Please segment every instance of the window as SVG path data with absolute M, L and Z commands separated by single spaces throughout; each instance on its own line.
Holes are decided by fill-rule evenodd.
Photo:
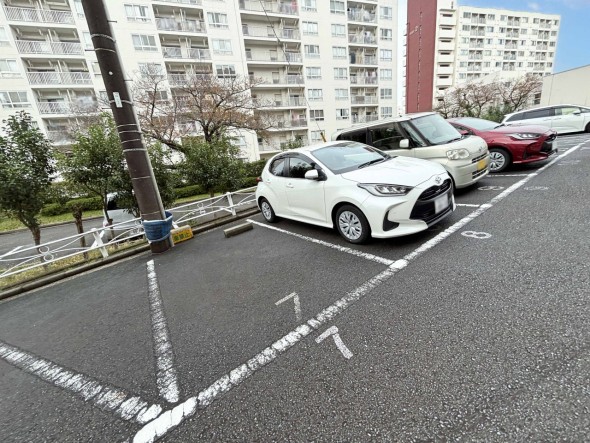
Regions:
M 534 18 L 533 21 L 534 24 L 539 24 L 539 18 Z
M 227 29 L 229 28 L 227 18 L 227 14 L 222 13 L 218 13 L 208 12 L 207 15 L 209 24 L 212 28 Z
M 216 68 L 217 77 L 220 78 L 235 78 L 236 76 L 235 66 L 233 65 L 218 65 Z
M 89 32 L 84 31 L 82 35 L 83 36 L 82 40 L 83 40 L 84 49 L 87 50 L 92 50 L 94 49 L 90 34 Z
M 528 119 L 539 118 L 550 117 L 554 115 L 554 113 L 553 109 L 549 108 L 547 109 L 536 110 L 525 112 L 524 115 L 523 119 Z
M 319 58 L 320 54 L 319 46 L 317 45 L 304 45 L 305 56 L 308 58 Z
M 28 100 L 26 91 L 15 91 L 13 92 L 0 92 L 0 102 L 3 108 L 27 108 L 32 106 Z
M 310 120 L 313 121 L 323 121 L 324 119 L 324 111 L 322 110 L 310 110 Z
M 127 20 L 130 21 L 146 22 L 150 21 L 148 9 L 148 5 L 130 4 L 124 4 Z
M 344 37 L 346 36 L 346 32 L 345 25 L 339 24 L 332 24 L 331 26 L 332 36 L 335 37 Z
M 321 79 L 321 68 L 319 67 L 307 67 L 306 70 L 306 75 L 307 79 Z
M 495 20 L 495 14 L 487 14 L 487 19 L 490 20 Z
M 392 69 L 381 69 L 380 72 L 380 76 L 382 80 L 392 80 Z
M 463 14 L 463 18 L 471 18 L 471 12 L 464 12 Z
M 317 12 L 317 4 L 316 0 L 303 0 L 302 3 L 302 10 L 305 11 L 313 12 Z
M 349 119 L 349 109 L 345 108 L 341 108 L 343 109 L 336 109 L 336 119 L 339 120 L 345 120 Z
M 348 69 L 346 68 L 334 68 L 334 79 L 347 79 L 348 77 Z
M 380 60 L 383 61 L 392 61 L 392 50 L 384 49 L 380 49 Z
M 486 32 L 493 33 L 494 31 L 494 27 L 492 26 L 487 26 L 486 28 Z
M 318 23 L 316 22 L 304 21 L 302 23 L 302 29 L 303 35 L 318 35 Z
M 470 31 L 471 27 L 470 25 L 462 25 L 462 31 Z
M 336 89 L 335 90 L 335 99 L 338 100 L 348 100 L 349 96 L 348 93 L 348 89 L 342 88 L 338 88 Z
M 17 65 L 17 61 L 14 59 L 0 59 L 0 77 L 15 77 L 19 76 L 19 74 Z
M 393 116 L 393 107 L 381 107 L 381 118 L 389 118 Z
M 500 21 L 505 21 L 507 20 L 507 16 L 505 15 L 501 15 L 500 17 Z
M 343 15 L 345 12 L 345 6 L 343 1 L 334 0 L 330 0 L 330 11 L 332 14 L 336 14 Z
M 299 156 L 295 157 L 289 157 L 289 177 L 293 178 L 304 179 L 305 177 L 305 173 L 313 169 L 311 160 L 303 156 Z
M 311 131 L 311 142 L 314 143 L 318 143 L 323 142 L 321 131 Z
M 490 39 L 486 39 L 486 43 L 490 45 L 493 44 L 493 39 L 489 38 Z
M 391 20 L 392 18 L 392 8 L 390 7 L 381 6 L 380 9 L 380 18 L 382 19 L 386 19 Z
M 393 33 L 392 34 L 392 29 L 387 29 L 381 28 L 380 32 L 381 40 L 384 40 L 391 41 Z
M 271 164 L 269 168 L 269 172 L 273 175 L 278 176 L 284 176 L 285 164 L 286 159 L 285 157 L 281 157 L 274 160 Z
M 79 18 L 85 18 L 85 16 L 81 0 L 74 0 L 74 6 Z
M 213 52 L 215 54 L 228 55 L 232 55 L 233 51 L 232 52 L 231 40 L 221 39 L 214 39 L 212 40 Z
M 133 43 L 135 50 L 140 51 L 157 51 L 157 48 L 155 38 L 153 35 L 133 34 L 132 37 Z
M 484 50 L 484 56 L 490 56 L 492 55 L 492 51 L 490 50 Z
M 391 123 L 387 125 L 372 128 L 368 131 L 371 135 L 371 145 L 376 148 L 384 150 L 399 149 L 399 142 L 405 138 L 401 133 L 398 124 L 394 123 Z M 390 111 L 392 114 L 392 108 L 388 108 Z M 386 108 L 382 108 L 382 114 L 384 109 L 388 109 Z
M 334 46 L 333 48 L 332 46 L 333 54 L 333 58 L 336 59 L 345 59 L 347 56 L 347 52 L 346 47 L 340 47 Z
M 322 101 L 323 99 L 323 90 L 321 89 L 308 89 L 308 101 Z
M 5 27 L 0 27 L 0 46 L 9 46 L 9 42 Z
M 392 97 L 392 89 L 390 88 L 381 88 L 380 91 L 380 95 L 381 99 L 391 99 Z
M 139 70 L 142 75 L 162 75 L 164 74 L 162 65 L 161 65 L 157 63 L 139 63 Z

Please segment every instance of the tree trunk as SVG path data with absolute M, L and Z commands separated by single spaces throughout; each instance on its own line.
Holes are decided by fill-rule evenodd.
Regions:
M 79 209 L 74 209 L 73 212 L 73 216 L 75 220 L 75 224 L 78 234 L 83 234 L 84 232 L 82 217 L 82 211 Z M 79 242 L 80 242 L 80 246 L 84 251 L 86 248 L 86 241 L 85 236 L 81 236 Z M 85 260 L 88 260 L 88 254 L 85 250 L 83 254 Z

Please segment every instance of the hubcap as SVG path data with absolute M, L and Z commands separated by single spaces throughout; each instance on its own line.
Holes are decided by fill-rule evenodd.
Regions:
M 362 231 L 362 226 L 360 221 L 358 217 L 353 213 L 349 211 L 345 211 L 340 214 L 338 222 L 340 230 L 346 238 L 352 240 L 356 240 L 361 237 Z
M 272 217 L 272 213 L 270 205 L 266 202 L 263 202 L 261 206 L 261 208 L 263 215 L 266 218 L 264 219 L 270 220 Z
M 503 168 L 506 162 L 506 158 L 502 153 L 495 151 L 494 151 L 490 153 L 490 169 L 491 171 L 495 171 L 499 170 Z

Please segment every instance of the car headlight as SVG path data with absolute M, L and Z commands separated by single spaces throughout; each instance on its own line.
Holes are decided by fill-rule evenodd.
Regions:
M 408 194 L 413 188 L 408 186 L 387 184 L 381 184 L 359 183 L 357 186 L 366 190 L 372 194 L 378 196 L 399 196 Z
M 456 149 L 445 152 L 449 160 L 455 160 L 464 159 L 468 158 L 470 155 L 469 150 L 461 148 L 463 149 Z
M 539 138 L 543 134 L 533 133 L 515 133 L 510 135 L 512 137 L 519 140 L 533 140 Z

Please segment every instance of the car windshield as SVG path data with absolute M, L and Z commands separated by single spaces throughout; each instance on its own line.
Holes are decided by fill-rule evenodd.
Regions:
M 392 157 L 376 149 L 361 143 L 355 142 L 344 142 L 315 150 L 311 153 L 334 174 L 339 174 L 388 160 Z
M 420 132 L 430 145 L 436 145 L 445 144 L 462 138 L 461 134 L 449 123 L 437 114 L 431 114 L 425 116 L 412 119 L 411 122 Z
M 469 117 L 456 120 L 456 123 L 467 126 L 474 129 L 484 131 L 494 129 L 502 125 L 496 122 L 478 118 L 472 118 Z

